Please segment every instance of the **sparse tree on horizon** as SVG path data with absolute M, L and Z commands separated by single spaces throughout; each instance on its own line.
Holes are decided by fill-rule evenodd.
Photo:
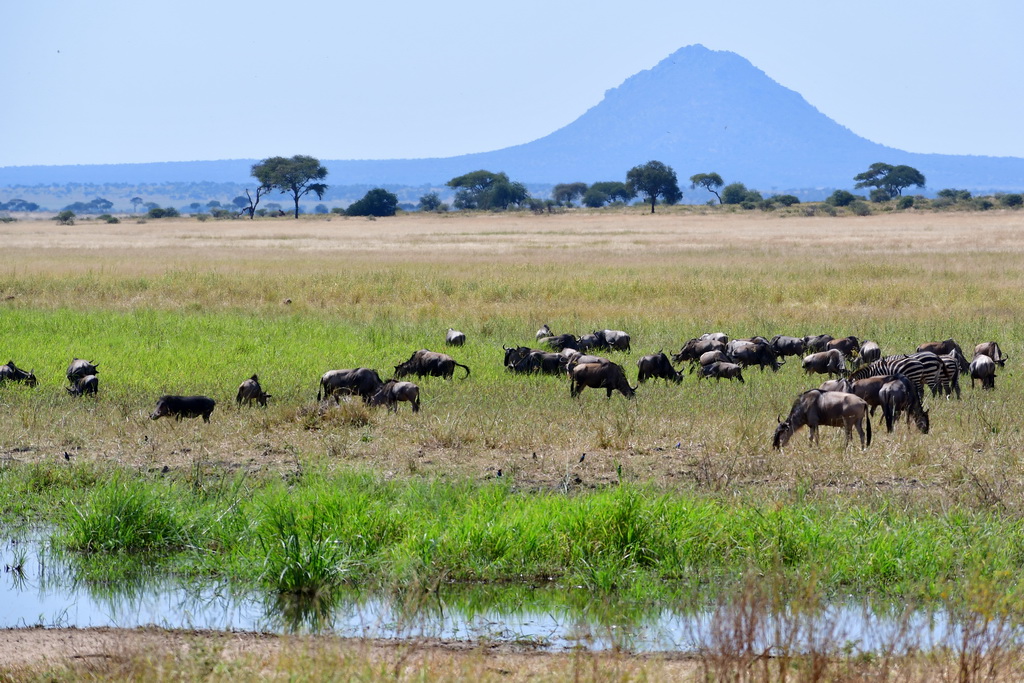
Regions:
M 679 188 L 676 174 L 672 168 L 659 161 L 653 160 L 641 165 L 635 166 L 627 172 L 627 187 L 631 192 L 645 195 L 651 203 L 651 214 L 655 213 L 655 206 L 660 195 L 667 204 L 674 204 L 682 199 L 683 194 Z
M 326 184 L 314 181 L 324 180 L 328 173 L 327 169 L 314 157 L 303 155 L 296 155 L 290 158 L 280 157 L 268 158 L 252 166 L 252 174 L 260 183 L 265 192 L 275 188 L 283 194 L 290 194 L 294 201 L 294 216 L 297 220 L 299 214 L 299 199 L 311 191 L 321 200 L 328 187 Z
M 724 185 L 724 181 L 719 174 L 713 172 L 711 173 L 702 173 L 696 174 L 690 177 L 691 185 L 691 189 L 695 189 L 698 187 L 702 187 L 716 196 L 721 206 L 722 202 L 722 198 L 716 188 L 720 188 Z
M 857 189 L 868 187 L 877 188 L 871 194 L 873 199 L 893 199 L 902 195 L 903 189 L 911 186 L 924 187 L 926 182 L 925 176 L 915 168 L 905 165 L 899 165 L 895 166 L 881 162 L 877 162 L 870 165 L 868 170 L 855 176 L 856 185 Z
M 560 204 L 564 204 L 569 207 L 572 207 L 572 201 L 583 196 L 586 192 L 588 188 L 587 184 L 582 182 L 575 182 L 573 183 L 563 183 L 555 185 L 552 192 L 552 198 Z

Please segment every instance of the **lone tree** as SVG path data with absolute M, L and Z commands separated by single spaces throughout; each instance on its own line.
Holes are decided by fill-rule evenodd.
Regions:
M 910 186 L 923 187 L 926 182 L 925 177 L 921 172 L 912 167 L 904 165 L 893 166 L 882 162 L 872 163 L 868 170 L 855 176 L 856 188 L 872 187 L 882 191 L 888 199 L 893 199 L 902 195 L 902 190 Z
M 495 173 L 485 170 L 478 170 L 449 180 L 446 184 L 457 191 L 452 204 L 458 209 L 506 209 L 512 204 L 520 205 L 530 196 L 522 182 L 510 181 L 506 173 Z
M 560 204 L 564 204 L 571 207 L 574 199 L 582 197 L 587 191 L 588 187 L 586 183 L 580 182 L 566 183 L 556 184 L 553 189 L 552 194 L 553 199 Z
M 383 217 L 395 215 L 398 203 L 398 196 L 382 188 L 375 188 L 370 190 L 359 200 L 350 205 L 346 210 L 346 215 L 353 216 L 366 216 Z
M 599 208 L 611 202 L 618 201 L 627 202 L 635 196 L 635 193 L 631 193 L 626 184 L 620 181 L 603 181 L 593 183 L 583 196 L 582 200 L 583 204 L 590 208 Z
M 721 188 L 725 183 L 719 174 L 713 172 L 711 173 L 704 173 L 696 174 L 690 177 L 691 185 L 691 189 L 695 189 L 698 187 L 702 187 L 716 196 L 720 204 L 722 204 L 722 198 L 716 188 Z
M 651 214 L 655 213 L 655 206 L 659 195 L 667 204 L 674 204 L 681 200 L 683 195 L 678 186 L 677 178 L 673 169 L 659 161 L 652 160 L 643 165 L 635 166 L 626 173 L 626 185 L 630 192 L 644 195 L 651 201 Z
M 324 179 L 329 172 L 314 156 L 296 155 L 291 158 L 279 157 L 268 158 L 252 166 L 251 173 L 259 182 L 261 187 L 266 191 L 276 189 L 283 194 L 291 194 L 294 201 L 294 216 L 297 220 L 299 214 L 299 199 L 311 191 L 321 200 L 328 187 L 325 183 L 316 182 Z

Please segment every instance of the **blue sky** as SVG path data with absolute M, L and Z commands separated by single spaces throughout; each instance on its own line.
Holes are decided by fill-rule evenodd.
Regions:
M 380 1 L 375 3 L 312 0 L 299 4 L 264 1 L 31 0 L 5 7 L 0 62 L 6 93 L 0 112 L 0 166 L 105 163 L 251 158 L 302 153 L 325 159 L 436 157 L 491 150 L 531 141 L 573 121 L 629 76 L 650 67 L 679 48 L 694 43 L 739 54 L 842 125 L 871 140 L 908 151 L 1024 157 L 1022 70 L 1024 66 L 1024 3 L 1000 1 L 950 2 L 770 2 L 747 0 L 724 3 L 524 0 L 518 3 Z

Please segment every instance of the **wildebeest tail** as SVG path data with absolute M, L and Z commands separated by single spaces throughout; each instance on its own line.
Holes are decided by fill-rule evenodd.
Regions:
M 872 437 L 872 429 L 870 417 L 869 419 L 865 419 L 866 425 L 866 445 L 869 446 L 871 445 Z
M 453 364 L 458 367 L 464 368 L 466 372 L 466 374 L 465 378 L 468 378 L 470 374 L 470 369 L 468 366 L 460 364 L 456 362 Z
M 317 395 L 316 399 L 318 403 L 321 401 L 321 391 L 323 388 L 323 381 L 321 380 L 318 385 L 318 388 Z

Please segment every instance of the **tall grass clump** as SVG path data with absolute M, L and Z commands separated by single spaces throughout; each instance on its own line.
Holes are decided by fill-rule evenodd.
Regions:
M 71 503 L 68 510 L 59 521 L 59 541 L 68 549 L 81 552 L 126 553 L 157 552 L 178 550 L 193 542 L 195 512 L 184 509 L 182 500 L 171 487 L 150 484 L 116 472 L 110 479 L 99 483 L 82 504 Z

